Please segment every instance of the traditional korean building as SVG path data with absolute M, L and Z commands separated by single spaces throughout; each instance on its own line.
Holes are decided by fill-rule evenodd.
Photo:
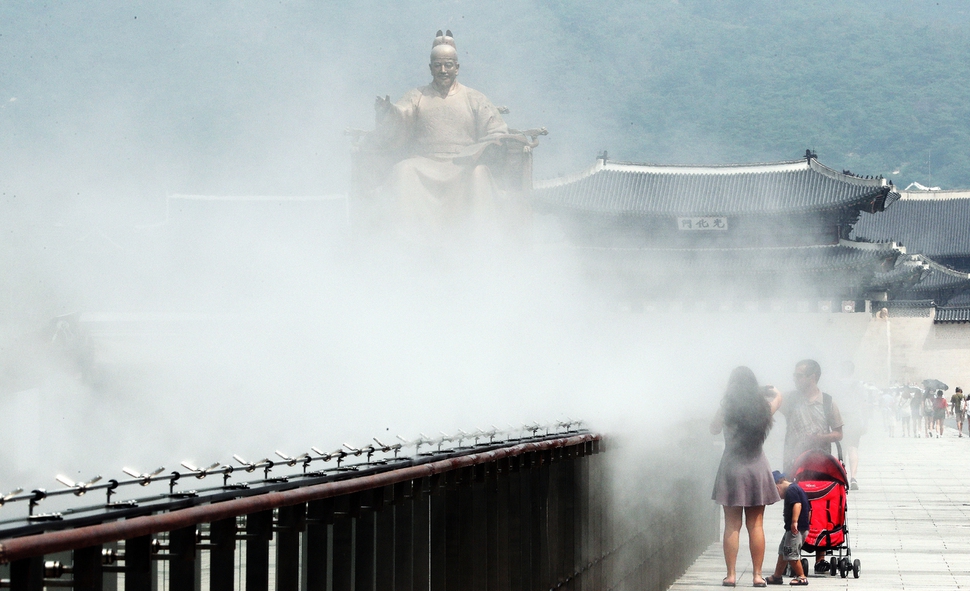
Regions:
M 908 252 L 921 254 L 946 267 L 960 271 L 970 272 L 970 191 L 964 190 L 900 192 L 900 198 L 890 209 L 877 215 L 862 214 L 851 235 L 854 239 L 873 241 L 895 240 L 907 248 Z
M 814 153 L 807 152 L 803 159 L 767 164 L 712 166 L 664 166 L 608 161 L 605 155 L 582 174 L 536 183 L 531 197 L 536 211 L 556 219 L 566 238 L 566 248 L 576 252 L 593 278 L 620 278 L 615 286 L 621 296 L 632 300 L 713 299 L 746 303 L 734 306 L 771 306 L 772 301 L 806 300 L 835 302 L 832 307 L 862 312 L 868 299 L 886 299 L 886 289 L 918 283 L 924 267 L 913 262 L 897 267 L 896 262 L 906 251 L 891 240 L 883 242 L 851 240 L 853 227 L 862 215 L 879 216 L 900 197 L 891 182 L 879 177 L 862 177 L 821 165 Z
M 897 241 L 907 249 L 906 264 L 921 267 L 917 281 L 896 286 L 889 293 L 889 307 L 901 315 L 918 309 L 914 303 L 921 302 L 928 303 L 936 323 L 970 322 L 970 191 L 962 190 L 900 192 L 900 198 L 886 212 L 876 215 L 862 214 L 851 235 L 854 239 L 874 242 Z
M 891 183 L 881 178 L 865 178 L 835 171 L 819 163 L 812 152 L 803 159 L 769 164 L 712 166 L 662 166 L 608 161 L 602 156 L 591 168 L 578 175 L 536 183 L 533 192 L 534 206 L 559 218 L 572 242 L 580 245 L 673 248 L 834 245 L 850 236 L 852 227 L 862 212 L 879 213 L 899 197 Z

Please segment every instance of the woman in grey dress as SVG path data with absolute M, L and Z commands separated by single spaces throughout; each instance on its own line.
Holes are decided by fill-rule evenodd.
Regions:
M 736 583 L 736 564 L 742 520 L 747 529 L 753 570 L 754 587 L 764 587 L 766 584 L 761 572 L 765 549 L 763 518 L 765 506 L 779 500 L 770 466 L 762 447 L 773 422 L 773 415 L 780 407 L 782 398 L 779 391 L 769 386 L 760 389 L 752 371 L 744 366 L 733 369 L 718 412 L 711 425 L 712 435 L 724 431 L 725 446 L 715 483 L 712 498 L 723 507 L 725 518 L 723 546 L 727 575 L 721 583 L 732 588 Z

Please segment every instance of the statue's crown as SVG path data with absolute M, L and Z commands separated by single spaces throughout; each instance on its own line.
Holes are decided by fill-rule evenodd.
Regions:
M 444 33 L 439 29 L 433 42 L 432 48 L 436 47 L 443 44 L 449 45 L 456 49 L 456 45 L 452 35 L 452 31 L 448 30 Z

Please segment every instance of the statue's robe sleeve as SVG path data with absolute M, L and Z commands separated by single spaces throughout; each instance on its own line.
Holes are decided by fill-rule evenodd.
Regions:
M 385 147 L 398 149 L 408 147 L 413 141 L 414 132 L 422 88 L 416 88 L 408 92 L 398 101 L 392 104 L 386 113 L 378 116 L 376 128 L 378 135 L 378 142 Z
M 476 123 L 479 142 L 489 138 L 508 134 L 508 127 L 492 103 L 481 93 L 471 89 L 467 89 L 469 100 L 476 115 Z

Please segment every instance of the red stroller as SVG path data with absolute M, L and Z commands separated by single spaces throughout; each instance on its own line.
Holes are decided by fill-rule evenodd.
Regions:
M 794 466 L 792 480 L 805 491 L 811 506 L 810 524 L 803 551 L 813 553 L 821 549 L 830 556 L 829 571 L 833 577 L 837 572 L 845 579 L 851 571 L 855 579 L 860 577 L 861 563 L 859 559 L 852 560 L 849 542 L 849 534 L 845 519 L 849 484 L 846 472 L 841 459 L 819 451 L 808 451 L 797 459 Z M 803 569 L 808 572 L 808 560 L 802 558 Z M 837 447 L 841 457 L 841 446 Z

